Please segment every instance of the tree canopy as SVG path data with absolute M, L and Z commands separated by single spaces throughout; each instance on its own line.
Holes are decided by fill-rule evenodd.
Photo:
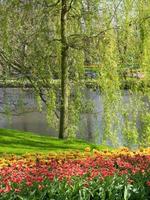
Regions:
M 104 113 L 103 119 L 104 127 L 103 142 L 110 140 L 113 144 L 117 144 L 118 131 L 121 131 L 124 139 L 130 144 L 134 143 L 140 139 L 140 143 L 149 144 L 150 140 L 149 128 L 150 124 L 149 108 L 143 101 L 142 95 L 145 94 L 149 99 L 150 59 L 150 38 L 149 34 L 150 28 L 150 0 L 115 0 L 111 1 L 107 0 L 31 0 L 33 1 L 25 0 L 0 0 L 0 57 L 1 77 L 3 80 L 18 76 L 23 83 L 27 80 L 33 87 L 40 105 L 40 101 L 44 101 L 47 106 L 47 113 L 48 121 L 56 123 L 57 129 L 59 126 L 59 138 L 63 138 L 77 131 L 77 125 L 80 119 L 80 114 L 86 107 L 86 102 L 83 90 L 91 80 L 85 79 L 85 69 L 94 66 L 98 72 L 98 76 L 95 83 L 103 95 Z M 123 88 L 128 88 L 130 93 L 140 97 L 133 99 L 121 105 L 122 92 Z M 137 115 L 143 120 L 143 129 L 142 134 L 136 125 Z

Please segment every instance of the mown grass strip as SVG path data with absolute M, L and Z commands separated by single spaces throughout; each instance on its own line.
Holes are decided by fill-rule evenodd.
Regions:
M 88 146 L 92 149 L 94 148 L 99 150 L 109 148 L 105 146 L 92 144 L 82 140 L 77 139 L 67 140 L 61 140 L 54 137 L 48 136 L 43 136 L 35 134 L 31 132 L 26 132 L 14 130 L 4 129 L 0 129 L 0 154 L 5 154 L 3 153 L 12 154 L 16 154 L 35 153 L 41 153 L 58 152 L 74 150 L 78 150 L 82 151 Z

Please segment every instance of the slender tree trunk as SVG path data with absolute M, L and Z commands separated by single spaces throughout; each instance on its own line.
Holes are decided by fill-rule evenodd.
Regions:
M 61 46 L 62 44 L 61 49 L 61 92 L 60 117 L 59 137 L 61 139 L 63 139 L 67 128 L 68 120 L 68 81 L 68 74 L 67 57 L 67 53 L 68 49 L 66 37 L 66 26 L 67 8 L 67 0 L 62 0 L 61 3 Z

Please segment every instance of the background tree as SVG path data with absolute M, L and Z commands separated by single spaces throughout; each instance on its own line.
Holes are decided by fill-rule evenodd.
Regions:
M 144 110 L 144 105 L 141 94 L 148 95 L 149 65 L 149 12 L 150 6 L 148 1 L 135 0 L 135 1 L 128 0 L 124 1 L 120 0 L 107 1 L 93 0 L 82 0 L 78 1 L 70 0 L 63 0 L 53 1 L 45 0 L 21 1 L 15 0 L 9 1 L 5 0 L 0 2 L 0 10 L 1 14 L 0 23 L 1 27 L 3 27 L 0 31 L 0 64 L 3 69 L 3 79 L 7 80 L 11 78 L 13 74 L 17 75 L 24 85 L 27 79 L 34 89 L 40 106 L 42 110 L 41 100 L 44 101 L 47 107 L 47 115 L 48 121 L 52 124 L 56 123 L 59 128 L 59 138 L 63 138 L 76 132 L 80 118 L 80 114 L 86 109 L 84 93 L 85 88 L 90 81 L 85 79 L 85 67 L 96 66 L 98 77 L 95 81 L 95 85 L 98 86 L 103 97 L 104 112 L 103 119 L 104 128 L 103 141 L 117 144 L 119 141 L 114 142 L 118 136 L 118 131 L 122 133 L 122 137 L 129 143 L 135 143 L 138 139 L 141 133 L 137 127 L 137 116 L 139 113 L 138 107 Z M 123 98 L 121 89 L 128 88 L 130 93 L 141 96 L 138 100 L 134 99 L 122 105 Z M 132 72 L 132 68 L 139 69 L 144 73 L 144 78 L 140 78 L 136 72 Z M 145 113 L 149 112 L 147 106 Z M 137 76 L 136 80 L 131 76 Z M 145 132 L 145 138 L 149 137 Z

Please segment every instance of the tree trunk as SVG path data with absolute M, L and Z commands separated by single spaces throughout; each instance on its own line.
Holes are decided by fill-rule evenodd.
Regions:
M 68 122 L 68 83 L 69 85 L 68 76 L 68 72 L 67 59 L 67 55 L 68 47 L 66 37 L 66 24 L 67 6 L 67 0 L 62 0 L 61 3 L 61 94 L 60 111 L 60 119 L 59 134 L 59 138 L 62 139 L 63 139 L 67 128 Z

